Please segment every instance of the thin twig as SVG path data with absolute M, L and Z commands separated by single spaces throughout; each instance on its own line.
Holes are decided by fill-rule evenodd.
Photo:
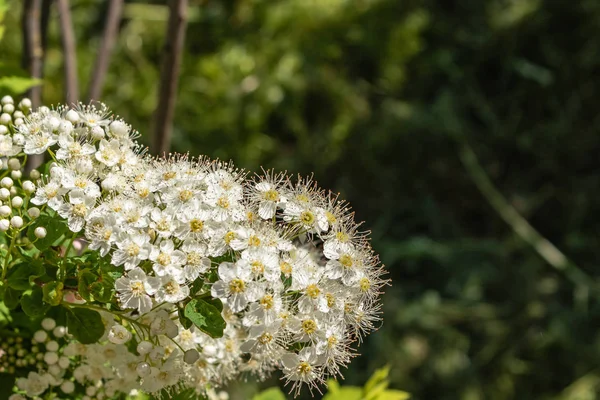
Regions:
M 477 187 L 494 209 L 519 237 L 527 243 L 549 264 L 557 270 L 561 272 L 579 288 L 584 290 L 594 283 L 587 274 L 576 266 L 572 261 L 548 240 L 541 235 L 526 219 L 521 216 L 492 183 L 479 162 L 476 155 L 466 140 L 461 140 L 460 149 L 460 159 Z
M 22 61 L 23 67 L 29 74 L 33 78 L 42 79 L 44 50 L 43 46 L 41 14 L 42 14 L 42 0 L 23 0 L 22 24 L 23 44 L 23 54 Z M 41 104 L 41 94 L 42 86 L 40 84 L 30 88 L 25 95 L 31 100 L 33 109 L 37 109 Z M 36 168 L 43 162 L 43 155 L 32 155 L 28 160 L 25 169 L 27 173 Z
M 178 76 L 182 57 L 187 21 L 187 14 L 188 0 L 171 0 L 169 6 L 170 12 L 161 68 L 159 95 L 156 113 L 155 127 L 153 144 L 155 153 L 162 154 L 169 152 L 172 128 L 172 123 L 177 92 Z
M 61 38 L 64 59 L 65 87 L 65 99 L 67 104 L 70 105 L 77 103 L 79 96 L 77 70 L 76 47 L 70 9 L 69 0 L 56 0 L 59 15 Z
M 122 14 L 123 0 L 110 0 L 109 6 L 104 29 L 102 40 L 93 71 L 91 79 L 88 100 L 97 100 L 101 98 L 103 84 L 108 67 L 112 51 L 117 35 Z

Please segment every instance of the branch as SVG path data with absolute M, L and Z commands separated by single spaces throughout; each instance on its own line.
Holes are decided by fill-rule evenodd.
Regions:
M 23 67 L 29 74 L 33 78 L 41 79 L 43 72 L 43 64 L 45 35 L 47 24 L 43 26 L 43 21 L 49 13 L 49 8 L 42 6 L 42 0 L 23 0 L 22 24 L 23 46 L 22 63 Z M 41 93 L 42 87 L 41 84 L 30 88 L 25 95 L 32 101 L 32 109 L 37 109 L 41 104 Z M 28 159 L 25 168 L 27 173 L 42 164 L 43 160 L 43 155 L 31 155 Z
M 65 86 L 65 99 L 67 104 L 70 105 L 77 103 L 79 96 L 77 70 L 76 48 L 70 9 L 69 0 L 56 0 L 59 15 L 61 36 L 61 40 L 64 58 Z
M 166 41 L 164 46 L 160 80 L 159 96 L 156 114 L 154 140 L 153 139 L 154 152 L 161 154 L 168 152 L 170 146 L 172 127 L 172 123 L 177 92 L 178 76 L 182 57 L 187 19 L 187 10 L 188 0 L 171 0 L 169 5 L 170 9 L 170 14 L 168 24 Z
M 556 247 L 539 233 L 533 226 L 515 210 L 494 185 L 483 169 L 470 145 L 463 138 L 460 149 L 460 159 L 476 186 L 494 209 L 519 237 L 527 243 L 549 264 L 557 270 L 561 272 L 579 288 L 583 289 L 593 285 L 593 281 L 585 272 L 581 270 Z
M 117 35 L 122 13 L 123 0 L 110 0 L 110 2 L 106 19 L 102 40 L 90 82 L 90 87 L 88 96 L 89 100 L 97 100 L 101 97 L 104 80 L 108 67 L 111 54 L 115 41 Z

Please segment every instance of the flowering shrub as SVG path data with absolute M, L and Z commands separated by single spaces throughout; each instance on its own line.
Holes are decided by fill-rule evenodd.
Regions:
M 387 281 L 382 278 L 384 270 L 370 247 L 367 234 L 360 231 L 347 204 L 335 195 L 319 188 L 311 178 L 290 179 L 287 175 L 266 170 L 254 177 L 228 163 L 176 154 L 163 159 L 151 157 L 134 141 L 139 134 L 121 119 L 114 117 L 104 105 L 30 109 L 31 103 L 25 98 L 17 106 L 7 95 L 1 100 L 0 131 L 0 153 L 3 171 L 0 182 L 0 324 L 1 328 L 0 373 L 2 390 L 13 387 L 12 400 L 27 397 L 111 398 L 137 391 L 152 393 L 175 393 L 188 390 L 205 395 L 246 371 L 261 379 L 278 369 L 296 395 L 303 385 L 319 390 L 328 377 L 336 377 L 355 354 L 352 344 L 377 327 L 380 316 L 379 294 Z M 51 160 L 25 178 L 23 168 L 30 154 L 44 154 Z

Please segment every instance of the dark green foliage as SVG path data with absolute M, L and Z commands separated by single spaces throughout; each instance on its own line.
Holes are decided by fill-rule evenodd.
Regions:
M 70 334 L 72 334 L 75 339 L 84 344 L 89 344 L 97 342 L 101 338 L 104 333 L 104 326 L 100 314 L 96 311 L 88 309 L 72 307 L 67 310 L 67 327 Z
M 226 324 L 221 315 L 223 306 L 219 299 L 212 299 L 208 300 L 200 298 L 196 298 L 191 300 L 185 307 L 184 316 L 203 332 L 214 338 L 222 337 Z

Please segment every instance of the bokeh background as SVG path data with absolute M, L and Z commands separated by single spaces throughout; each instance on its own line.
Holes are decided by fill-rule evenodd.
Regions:
M 352 203 L 358 220 L 363 220 L 394 284 L 384 293 L 384 325 L 367 339 L 345 375 L 347 384 L 362 385 L 375 369 L 390 363 L 392 387 L 410 391 L 416 399 L 452 400 L 513 399 L 592 400 L 600 397 L 600 293 L 598 284 L 600 251 L 600 1 L 590 0 L 192 0 L 176 108 L 172 150 L 235 160 L 236 165 L 255 171 L 262 167 L 314 175 L 321 186 L 333 189 Z M 127 1 L 102 99 L 143 134 L 142 139 L 148 144 L 157 102 L 160 59 L 168 15 L 164 2 Z M 102 33 L 107 1 L 72 0 L 80 84 L 85 94 Z M 63 58 L 55 12 L 50 18 L 42 97 L 45 104 L 63 103 Z M 21 62 L 20 1 L 12 1 L 0 50 L 1 62 Z M 248 398 L 256 388 L 250 381 L 232 389 L 236 398 Z M 279 384 L 276 378 L 264 385 Z

